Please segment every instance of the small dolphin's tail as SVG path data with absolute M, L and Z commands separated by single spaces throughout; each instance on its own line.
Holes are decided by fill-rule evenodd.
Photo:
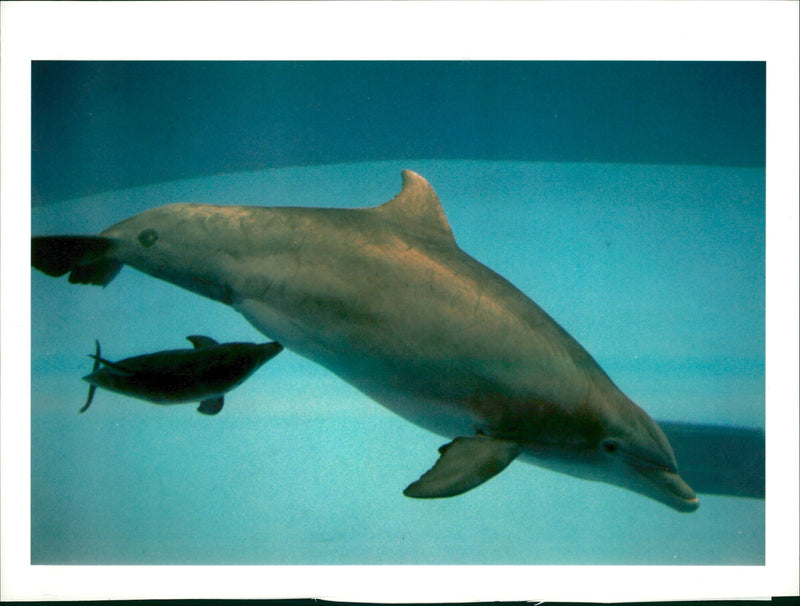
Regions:
M 79 411 L 80 414 L 86 411 L 90 405 L 93 399 L 96 390 L 96 386 L 94 384 L 90 384 L 87 400 L 83 407 Z M 97 371 L 101 363 L 100 357 L 101 353 L 100 345 L 98 340 L 96 340 L 96 352 L 94 356 L 95 360 L 92 372 Z
M 32 238 L 31 260 L 32 266 L 51 276 L 58 277 L 70 272 L 69 280 L 71 283 L 107 285 L 121 269 L 123 264 L 116 260 L 107 258 L 105 254 L 112 249 L 114 243 L 110 239 L 92 236 L 41 236 Z

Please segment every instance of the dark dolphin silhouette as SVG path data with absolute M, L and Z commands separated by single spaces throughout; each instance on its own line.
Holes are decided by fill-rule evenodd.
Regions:
M 266 362 L 278 354 L 284 347 L 274 342 L 264 344 L 242 343 L 228 343 L 220 344 L 207 336 L 188 336 L 188 340 L 194 345 L 194 349 L 180 349 L 163 351 L 132 357 L 114 363 L 101 357 L 100 344 L 96 340 L 96 353 L 90 357 L 95 359 L 94 371 L 82 379 L 91 384 L 86 402 L 79 412 L 84 412 L 90 405 L 97 387 L 159 404 L 174 404 L 201 401 L 197 411 L 211 416 L 220 412 L 224 403 L 224 394 L 241 384 Z
M 410 421 L 450 439 L 433 468 L 406 488 L 405 495 L 423 498 L 450 496 L 466 492 L 497 474 L 516 458 L 581 478 L 612 483 L 687 513 L 699 507 L 695 493 L 679 474 L 674 453 L 665 434 L 651 417 L 619 390 L 586 350 L 526 295 L 458 247 L 435 191 L 424 178 L 410 171 L 403 171 L 403 189 L 394 199 L 376 208 L 352 209 L 223 206 L 178 203 L 148 210 L 108 228 L 97 237 L 47 236 L 32 239 L 32 264 L 52 276 L 68 274 L 71 282 L 107 285 L 124 264 L 233 307 L 267 336 L 298 353 L 321 364 L 381 404 Z

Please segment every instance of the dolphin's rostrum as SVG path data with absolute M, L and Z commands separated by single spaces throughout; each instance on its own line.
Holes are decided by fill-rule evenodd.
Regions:
M 200 401 L 198 412 L 209 415 L 220 413 L 224 403 L 224 394 L 238 386 L 263 365 L 283 350 L 282 346 L 274 342 L 260 344 L 235 342 L 220 344 L 210 337 L 194 335 L 186 338 L 193 344 L 194 349 L 167 350 L 133 357 L 114 362 L 101 358 L 100 344 L 96 340 L 96 353 L 92 357 L 95 361 L 93 372 L 83 378 L 90 386 L 86 403 L 79 412 L 85 412 L 90 405 L 97 387 L 159 404 L 175 404 Z
M 698 508 L 697 496 L 678 474 L 675 456 L 662 430 L 646 413 L 619 390 L 589 354 L 544 311 L 509 282 L 459 249 L 436 194 L 425 178 L 403 170 L 403 189 L 394 199 L 378 207 L 358 209 L 220 206 L 178 203 L 151 209 L 108 228 L 97 237 L 54 236 L 33 238 L 33 265 L 51 275 L 70 273 L 71 282 L 107 284 L 124 264 L 233 307 L 269 338 L 321 364 L 399 416 L 451 439 L 433 468 L 405 490 L 412 497 L 446 497 L 466 492 L 497 474 L 516 458 L 586 479 L 612 483 L 657 500 L 681 512 Z

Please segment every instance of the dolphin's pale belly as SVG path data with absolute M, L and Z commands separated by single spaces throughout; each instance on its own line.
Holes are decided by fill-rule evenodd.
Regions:
M 401 352 L 389 350 L 376 351 L 375 342 L 365 344 L 364 350 L 338 351 L 324 348 L 320 342 L 307 338 L 304 331 L 298 331 L 289 318 L 280 318 L 267 306 L 256 301 L 247 301 L 235 307 L 263 334 L 274 334 L 287 348 L 323 366 L 380 404 L 409 421 L 445 437 L 473 434 L 485 425 L 485 421 L 467 407 L 469 391 L 466 382 L 457 378 L 458 373 L 445 371 L 437 361 L 421 357 L 416 360 L 416 371 L 399 358 Z M 386 362 L 396 355 L 394 364 Z M 372 355 L 366 355 L 365 351 L 373 351 Z
M 317 340 L 308 338 L 304 330 L 298 330 L 291 318 L 282 317 L 268 306 L 256 301 L 247 300 L 235 308 L 264 334 L 279 335 L 275 337 L 289 349 L 320 364 L 385 407 L 409 421 L 445 437 L 474 434 L 483 422 L 460 403 L 466 400 L 464 384 L 445 374 L 435 373 L 436 361 L 417 359 L 418 366 L 425 369 L 428 384 L 432 381 L 432 375 L 436 375 L 437 389 L 419 390 L 420 373 L 402 372 L 401 363 L 387 364 L 387 356 L 400 355 L 398 351 L 384 350 L 380 356 L 373 341 L 365 350 L 333 351 Z M 365 355 L 364 351 L 373 351 L 373 355 Z M 443 398 L 441 394 L 449 394 L 449 398 Z
M 391 255 L 391 243 L 384 243 L 379 254 L 336 261 L 324 248 L 304 251 L 291 273 L 268 262 L 258 268 L 269 275 L 270 288 L 262 288 L 254 276 L 234 307 L 264 334 L 325 367 L 384 406 L 417 425 L 447 437 L 488 433 L 525 407 L 526 402 L 560 398 L 566 405 L 585 396 L 587 374 L 577 367 L 568 346 L 574 343 L 546 314 L 505 280 L 458 249 L 443 256 L 435 250 L 405 249 Z M 324 274 L 313 270 L 324 263 L 329 266 Z M 591 360 L 575 342 L 578 352 Z

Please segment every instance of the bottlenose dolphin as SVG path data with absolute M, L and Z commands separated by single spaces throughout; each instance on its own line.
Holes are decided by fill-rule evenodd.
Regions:
M 50 275 L 70 274 L 70 282 L 106 285 L 124 264 L 232 307 L 266 335 L 299 354 L 316 361 L 381 404 L 413 423 L 451 439 L 432 468 L 403 492 L 408 496 L 422 498 L 445 497 L 466 492 L 497 474 L 516 458 L 582 478 L 615 484 L 687 513 L 700 505 L 694 491 L 680 478 L 672 449 L 662 430 L 644 411 L 620 391 L 588 353 L 544 311 L 509 282 L 459 249 L 436 193 L 424 178 L 410 171 L 403 171 L 401 193 L 380 207 L 357 209 L 222 206 L 180 203 L 150 209 L 110 227 L 96 237 L 49 236 L 32 239 L 32 264 Z
M 209 415 L 214 415 L 220 412 L 224 404 L 224 394 L 238 386 L 269 360 L 276 356 L 283 348 L 280 344 L 273 342 L 263 344 L 245 343 L 228 343 L 220 344 L 210 337 L 195 335 L 186 338 L 194 345 L 194 349 L 167 350 L 128 358 L 115 362 L 101 358 L 100 343 L 96 340 L 96 354 L 89 356 L 95 359 L 94 371 L 82 379 L 91 384 L 86 402 L 79 412 L 87 410 L 98 387 L 158 404 L 173 404 L 200 401 L 198 412 Z

